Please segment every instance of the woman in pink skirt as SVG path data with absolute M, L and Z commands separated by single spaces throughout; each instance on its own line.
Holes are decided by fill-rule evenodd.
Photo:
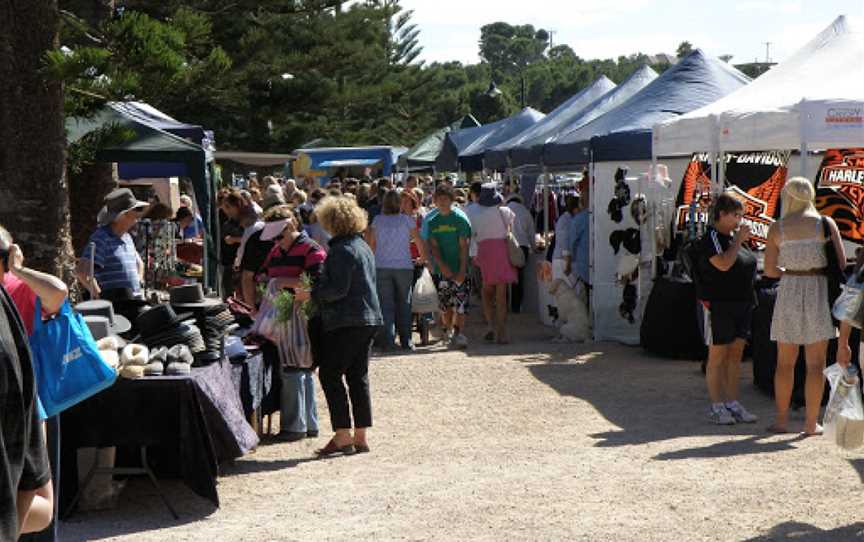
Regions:
M 509 335 L 506 328 L 506 322 L 508 309 L 507 300 L 507 285 L 517 282 L 518 275 L 516 268 L 510 263 L 507 238 L 515 220 L 515 215 L 509 208 L 500 206 L 503 200 L 494 183 L 489 183 L 482 186 L 477 208 L 471 212 L 472 232 L 478 247 L 475 262 L 481 270 L 483 311 L 488 328 L 484 338 L 488 342 L 496 341 L 500 344 L 509 343 Z

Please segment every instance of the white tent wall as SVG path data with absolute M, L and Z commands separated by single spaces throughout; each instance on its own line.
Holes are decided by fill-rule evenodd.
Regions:
M 594 339 L 600 341 L 614 341 L 629 345 L 639 345 L 642 316 L 653 284 L 651 269 L 653 253 L 651 246 L 653 235 L 643 226 L 641 233 L 640 278 L 637 290 L 639 295 L 633 323 L 622 317 L 619 308 L 623 299 L 624 287 L 616 282 L 616 275 L 621 258 L 630 253 L 622 246 L 615 254 L 609 238 L 614 231 L 638 228 L 630 213 L 629 206 L 623 210 L 623 219 L 619 224 L 612 221 L 607 209 L 614 196 L 615 187 L 614 174 L 619 167 L 625 166 L 629 168 L 628 179 L 637 178 L 650 169 L 651 161 L 635 161 L 631 162 L 603 162 L 594 164 L 594 181 L 591 201 L 592 213 L 592 282 L 593 286 L 592 307 L 594 323 Z M 690 157 L 658 158 L 657 163 L 667 165 L 672 183 L 671 192 L 672 199 L 676 198 Z M 814 181 L 821 161 L 821 154 L 811 154 L 807 163 L 806 177 Z M 792 154 L 788 165 L 789 177 L 800 175 L 800 155 Z M 638 180 L 628 180 L 632 198 L 640 193 L 640 184 Z
M 639 229 L 631 215 L 629 205 L 622 210 L 623 220 L 619 223 L 614 222 L 607 211 L 610 201 L 614 198 L 615 186 L 614 176 L 617 169 L 624 166 L 629 167 L 628 178 L 640 176 L 650 169 L 651 160 L 627 162 L 602 162 L 594 164 L 594 181 L 591 200 L 593 241 L 592 282 L 593 286 L 592 307 L 594 322 L 594 339 L 600 341 L 614 341 L 633 346 L 640 344 L 640 329 L 642 316 L 652 285 L 651 269 L 652 251 L 650 245 L 652 237 L 647 229 L 643 227 L 641 249 L 637 307 L 633 312 L 634 324 L 622 317 L 619 308 L 623 299 L 624 287 L 616 282 L 616 276 L 621 260 L 630 253 L 621 245 L 617 255 L 610 242 L 610 236 L 614 231 L 632 228 Z M 671 192 L 673 199 L 677 194 L 690 158 L 659 159 L 658 163 L 667 165 L 672 183 Z M 640 193 L 639 180 L 628 180 L 632 197 Z

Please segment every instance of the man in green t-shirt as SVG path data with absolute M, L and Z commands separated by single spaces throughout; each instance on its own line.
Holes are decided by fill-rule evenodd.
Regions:
M 442 183 L 435 191 L 435 201 L 438 213 L 428 222 L 428 238 L 435 269 L 435 277 L 446 340 L 450 346 L 462 349 L 467 348 L 468 341 L 463 332 L 469 304 L 470 290 L 466 277 L 467 272 L 469 243 L 471 235 L 471 224 L 464 214 L 454 212 L 452 206 L 455 198 L 452 187 Z

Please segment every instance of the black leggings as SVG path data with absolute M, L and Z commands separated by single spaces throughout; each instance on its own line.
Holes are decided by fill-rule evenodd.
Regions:
M 324 333 L 321 343 L 322 354 L 319 369 L 319 379 L 327 401 L 333 430 L 352 428 L 351 414 L 353 413 L 353 427 L 363 428 L 372 426 L 371 402 L 368 375 L 369 357 L 373 339 L 379 328 L 375 326 L 341 328 Z M 348 388 L 347 395 L 345 387 L 346 381 Z M 350 409 L 348 399 L 350 395 Z

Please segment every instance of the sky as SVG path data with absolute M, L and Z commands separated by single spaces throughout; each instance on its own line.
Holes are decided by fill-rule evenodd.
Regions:
M 568 44 L 582 59 L 613 58 L 638 52 L 649 54 L 664 53 L 674 54 L 679 43 L 686 40 L 714 56 L 733 54 L 732 64 L 766 60 L 766 42 L 772 42 L 769 48 L 771 61 L 782 61 L 842 14 L 864 19 L 864 0 L 534 0 L 530 1 L 500 0 L 401 0 L 402 8 L 415 10 L 413 20 L 421 29 L 420 42 L 424 49 L 419 58 L 428 62 L 457 60 L 466 63 L 478 63 L 478 44 L 481 26 L 498 21 L 514 24 L 529 24 L 552 31 L 554 44 Z

